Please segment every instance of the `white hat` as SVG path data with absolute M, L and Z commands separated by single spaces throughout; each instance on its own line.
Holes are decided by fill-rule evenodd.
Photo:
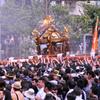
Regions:
M 30 89 L 24 92 L 24 95 L 28 98 L 34 100 L 35 100 L 35 96 L 34 91 L 31 87 Z
M 49 76 L 49 74 L 45 72 L 43 75 L 44 76 Z
M 48 68 L 48 71 L 51 72 L 52 70 L 52 68 Z
M 81 68 L 79 67 L 78 65 L 76 68 L 77 70 Z
M 22 87 L 20 82 L 18 81 L 13 84 L 12 85 L 13 88 L 17 89 L 21 89 L 21 87 Z
M 55 85 L 58 85 L 58 81 L 54 80 L 53 80 L 49 81 L 49 82 Z

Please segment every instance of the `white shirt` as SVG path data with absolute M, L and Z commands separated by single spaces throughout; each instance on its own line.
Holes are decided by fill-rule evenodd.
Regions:
M 70 89 L 67 93 L 67 95 L 72 92 L 73 92 L 74 89 Z
M 76 99 L 74 100 L 84 100 L 81 98 L 81 94 L 80 96 L 76 96 Z
M 44 88 L 41 88 L 36 95 L 37 98 L 38 96 L 41 100 L 45 100 L 44 99 L 46 95 L 45 91 L 44 93 Z
M 70 89 L 67 93 L 65 99 L 66 100 L 67 100 L 67 95 L 73 91 L 75 89 Z

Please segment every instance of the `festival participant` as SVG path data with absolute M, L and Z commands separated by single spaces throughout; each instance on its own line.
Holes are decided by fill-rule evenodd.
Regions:
M 35 100 L 35 97 L 34 90 L 31 88 L 29 89 L 28 90 L 24 92 L 24 100 Z
M 32 81 L 32 87 L 30 87 L 34 90 L 35 94 L 36 95 L 38 91 L 38 89 L 36 85 L 37 85 L 38 79 L 33 78 Z
M 75 81 L 69 80 L 68 83 L 69 90 L 66 95 L 65 100 L 69 100 L 67 98 L 68 94 L 73 92 L 76 85 Z
M 45 90 L 44 92 L 45 84 L 46 81 L 44 77 L 40 77 L 40 79 L 39 79 L 37 84 L 38 90 L 38 91 L 35 98 L 37 100 L 44 100 L 44 99 L 46 95 Z
M 24 100 L 24 96 L 21 91 L 21 87 L 22 87 L 20 82 L 16 81 L 13 85 L 12 83 L 12 91 L 11 92 L 12 100 Z
M 98 87 L 95 85 L 94 84 L 91 88 L 91 90 L 89 94 L 89 98 L 87 99 L 92 100 L 99 100 L 97 94 L 98 96 Z
M 45 89 L 46 95 L 44 99 L 45 100 L 56 100 L 56 99 L 53 93 L 52 92 L 52 84 L 50 82 L 46 82 L 45 85 Z
M 5 72 L 6 73 L 2 73 L 2 70 L 0 70 L 0 78 L 2 78 L 2 80 L 6 82 L 6 86 L 4 86 L 3 90 L 1 93 L 1 97 L 5 96 L 4 97 L 4 98 L 8 97 L 11 98 L 6 93 L 5 95 L 5 90 L 9 91 L 9 95 L 10 93 L 10 88 L 9 90 L 8 85 L 11 86 L 14 82 L 19 81 L 21 82 L 21 85 L 22 89 L 17 90 L 20 91 L 22 93 L 29 90 L 31 87 L 34 91 L 36 100 L 44 100 L 45 96 L 47 93 L 45 90 L 45 84 L 46 80 L 47 80 L 52 83 L 55 83 L 57 87 L 52 88 L 50 91 L 53 95 L 59 98 L 61 99 L 59 100 L 65 100 L 65 95 L 68 93 L 67 97 L 68 100 L 71 100 L 68 98 L 74 98 L 73 100 L 76 98 L 76 94 L 72 92 L 68 94 L 69 89 L 70 91 L 68 82 L 71 80 L 75 83 L 76 83 L 77 87 L 81 89 L 82 93 L 83 92 L 80 97 L 84 100 L 90 100 L 88 99 L 92 96 L 90 94 L 100 97 L 100 74 L 99 75 L 100 67 L 100 58 L 98 58 L 95 60 L 94 60 L 89 57 L 83 57 L 77 56 L 79 57 L 74 56 L 76 57 L 67 57 L 67 59 L 61 59 L 64 61 L 60 62 L 56 62 L 56 61 L 49 62 L 49 65 L 47 62 L 39 63 L 39 60 L 38 63 L 31 63 L 28 60 L 23 62 L 20 62 L 20 64 L 16 62 L 16 64 L 9 63 L 5 65 L 2 65 L 5 67 L 2 67 Z M 92 91 L 92 88 L 95 84 L 99 89 L 99 91 L 95 91 L 98 92 L 94 94 L 94 88 Z M 16 89 L 12 88 L 15 90 L 11 94 L 15 93 Z M 16 100 L 16 95 L 14 95 L 15 99 Z M 10 100 L 8 98 L 4 100 Z M 65 83 L 60 83 L 61 81 Z M 50 97 L 50 95 L 46 98 Z M 70 86 L 72 84 L 71 82 Z M 85 95 L 83 96 L 82 96 L 83 94 Z M 0 87 L 2 86 L 1 84 Z M 73 89 L 74 91 L 74 86 Z M 4 92 L 4 96 L 3 94 Z M 86 96 L 85 94 L 86 93 Z
M 0 100 L 13 100 L 11 98 L 11 94 L 9 90 L 6 89 L 6 84 L 4 80 L 2 79 L 0 79 Z

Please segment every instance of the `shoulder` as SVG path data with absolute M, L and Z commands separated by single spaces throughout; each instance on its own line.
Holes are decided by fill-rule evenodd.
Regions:
M 16 100 L 16 96 L 15 93 L 11 93 L 11 96 L 12 100 Z
M 47 94 L 46 95 L 44 100 L 56 100 L 55 96 L 49 93 Z
M 90 96 L 89 100 L 90 99 L 91 100 L 93 99 L 94 100 L 98 100 L 98 97 L 96 95 Z

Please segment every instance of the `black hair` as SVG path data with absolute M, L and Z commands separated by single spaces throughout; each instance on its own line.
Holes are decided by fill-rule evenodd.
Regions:
M 40 77 L 39 80 L 42 80 L 44 83 L 48 81 L 46 77 Z
M 46 95 L 44 100 L 56 100 L 56 99 L 52 94 L 48 94 Z
M 86 87 L 88 85 L 88 81 L 83 77 L 80 78 L 82 79 L 78 79 L 77 84 L 78 87 L 82 89 Z
M 91 89 L 93 94 L 98 95 L 99 88 L 98 88 L 96 84 L 92 85 Z
M 34 78 L 31 80 L 34 81 L 37 83 L 38 81 L 38 79 Z
M 78 96 L 82 94 L 82 90 L 78 87 L 77 86 L 75 87 L 73 92 L 74 92 L 76 96 Z
M 75 100 L 76 98 L 76 96 L 74 92 L 72 92 L 67 95 L 67 100 Z
M 48 89 L 50 92 L 52 88 L 52 84 L 49 82 L 45 82 L 45 87 L 48 88 Z
M 95 73 L 92 71 L 88 71 L 88 74 L 92 76 L 93 79 L 95 77 Z
M 0 79 L 0 90 L 3 90 L 5 88 L 6 84 L 4 80 L 2 79 Z
M 75 81 L 71 80 L 69 80 L 68 83 L 69 88 L 72 89 L 73 89 L 76 85 Z

